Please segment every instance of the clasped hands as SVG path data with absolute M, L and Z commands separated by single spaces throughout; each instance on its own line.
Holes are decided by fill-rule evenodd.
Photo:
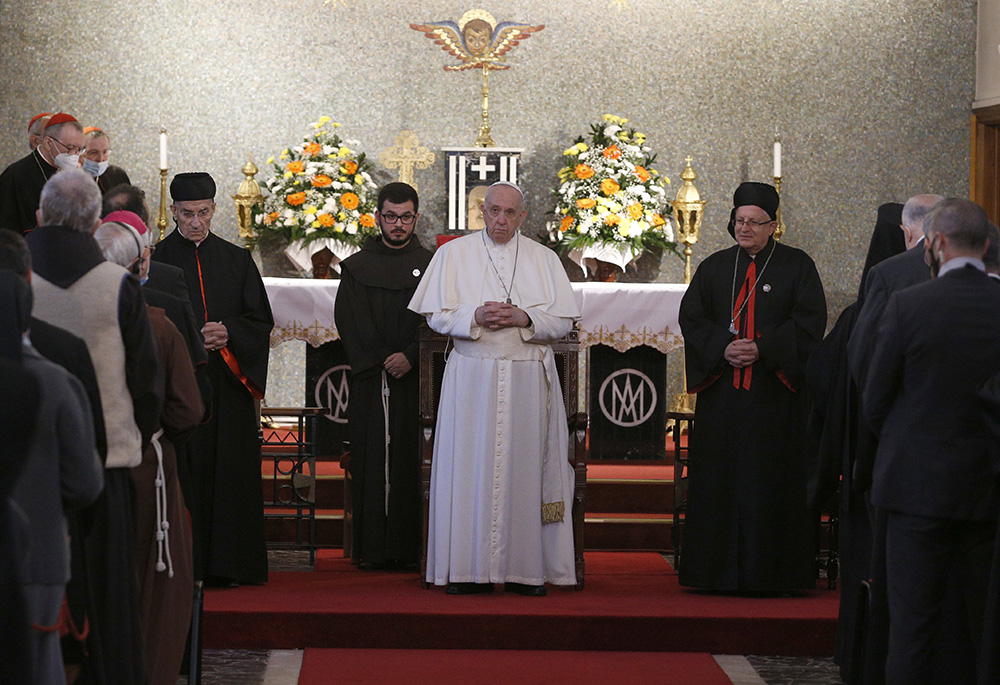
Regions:
M 530 320 L 526 312 L 512 304 L 493 301 L 487 301 L 475 310 L 475 320 L 478 325 L 494 330 L 513 327 L 521 328 L 529 326 Z
M 387 357 L 383 364 L 385 371 L 394 378 L 399 378 L 403 376 L 411 370 L 412 366 L 406 356 L 401 352 L 396 352 Z
M 737 368 L 744 368 L 750 366 L 759 359 L 760 355 L 756 343 L 752 340 L 743 338 L 734 340 L 725 348 L 724 357 L 729 364 Z
M 214 322 L 210 321 L 205 323 L 201 330 L 204 340 L 204 346 L 207 351 L 214 351 L 224 348 L 228 343 L 229 336 L 226 326 L 221 322 Z

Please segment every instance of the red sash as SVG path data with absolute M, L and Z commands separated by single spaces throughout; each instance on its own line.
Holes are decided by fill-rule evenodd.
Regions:
M 739 329 L 738 337 L 755 340 L 754 314 L 756 286 L 756 272 L 755 261 L 752 260 L 746 272 L 746 276 L 734 306 L 733 317 Z M 750 390 L 752 375 L 752 365 L 744 368 L 734 368 L 733 384 L 736 389 Z M 744 306 L 744 301 L 746 301 L 745 313 L 743 321 L 739 321 L 738 317 Z
M 264 393 L 248 378 L 243 373 L 235 356 L 227 345 L 219 350 L 222 357 L 232 372 L 256 399 L 263 399 Z M 205 316 L 206 323 L 209 319 L 206 300 L 199 251 L 195 250 L 199 279 L 199 283 Z

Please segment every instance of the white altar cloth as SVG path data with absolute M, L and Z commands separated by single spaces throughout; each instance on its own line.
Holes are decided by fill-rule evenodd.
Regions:
M 582 319 L 579 326 L 579 340 L 582 348 L 603 344 L 622 352 L 635 346 L 648 345 L 665 354 L 684 345 L 677 320 L 680 301 L 687 287 L 680 284 L 634 283 L 625 284 L 580 282 L 571 284 L 582 312 Z M 339 338 L 334 321 L 334 306 L 339 280 L 293 279 L 265 277 L 264 281 L 275 322 L 271 335 L 271 347 L 292 340 L 301 340 L 315 347 Z

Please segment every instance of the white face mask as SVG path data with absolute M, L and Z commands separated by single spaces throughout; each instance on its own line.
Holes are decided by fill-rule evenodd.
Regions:
M 64 153 L 60 153 L 54 158 L 55 166 L 61 169 L 76 169 L 79 165 L 79 154 L 71 155 Z
M 103 174 L 107 169 L 109 165 L 109 161 L 98 162 L 88 159 L 84 159 L 82 169 L 96 178 Z

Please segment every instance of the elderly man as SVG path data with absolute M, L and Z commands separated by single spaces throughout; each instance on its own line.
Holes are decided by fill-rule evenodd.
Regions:
M 905 237 L 906 252 L 888 259 L 871 269 L 865 283 L 865 300 L 850 338 L 848 348 L 850 371 L 859 388 L 864 386 L 867 367 L 870 362 L 880 318 L 889 298 L 894 292 L 930 279 L 930 272 L 924 261 L 924 221 L 934 206 L 945 198 L 934 194 L 921 194 L 909 198 L 903 208 L 901 229 Z
M 103 196 L 117 186 L 131 184 L 128 174 L 120 167 L 109 164 L 111 150 L 109 137 L 104 131 L 96 127 L 86 127 L 84 137 L 84 148 L 82 152 L 82 169 L 95 178 Z
M 165 400 L 160 419 L 160 428 L 145 451 L 140 465 L 132 470 L 136 486 L 138 573 L 142 595 L 143 642 L 146 654 L 147 682 L 151 685 L 175 685 L 181 665 L 192 609 L 190 599 L 194 588 L 191 533 L 178 478 L 175 447 L 185 440 L 200 422 L 203 408 L 186 342 L 163 309 L 151 305 L 148 311 L 157 339 L 157 350 L 165 381 Z M 138 268 L 140 277 L 148 262 L 149 254 L 138 231 L 127 223 L 109 221 L 100 225 L 94 235 L 106 258 L 130 270 Z
M 44 129 L 53 113 L 44 112 L 36 115 L 30 120 L 28 130 L 28 142 L 30 151 L 34 151 L 42 141 Z
M 707 590 L 734 592 L 774 592 L 813 588 L 815 581 L 815 521 L 806 504 L 806 465 L 802 435 L 807 409 L 800 392 L 807 358 L 825 333 L 826 301 L 815 263 L 804 252 L 773 240 L 779 199 L 772 185 L 745 182 L 736 189 L 729 228 L 738 245 L 710 255 L 700 265 L 682 301 L 678 318 L 684 335 L 688 393 L 699 393 L 692 435 L 688 504 L 679 572 L 681 584 Z
M 351 367 L 349 417 L 351 453 L 350 467 L 353 509 L 353 537 L 352 558 L 364 568 L 413 567 L 419 559 L 421 527 L 420 510 L 420 468 L 418 422 L 419 387 L 417 367 L 419 346 L 417 332 L 421 318 L 406 308 L 432 256 L 414 235 L 418 219 L 419 200 L 415 189 L 404 183 L 391 183 L 380 189 L 375 216 L 382 234 L 368 239 L 360 252 L 343 261 L 335 311 L 336 323 Z
M 889 615 L 889 638 L 885 673 L 887 683 L 942 682 L 972 682 L 972 664 L 958 647 L 943 654 L 934 647 L 942 640 L 966 639 L 966 653 L 978 648 L 1000 499 L 1000 493 L 992 468 L 993 439 L 986 427 L 977 394 L 978 386 L 1000 371 L 1000 289 L 985 275 L 982 257 L 987 247 L 989 222 L 982 208 L 965 199 L 949 199 L 938 204 L 925 221 L 925 252 L 933 279 L 892 294 L 882 315 L 862 397 L 862 412 L 879 437 L 872 482 L 871 503 L 885 513 L 885 552 Z M 948 587 L 958 595 L 945 602 Z
M 120 675 L 124 680 L 141 681 L 143 676 L 137 589 L 135 581 L 134 494 L 130 469 L 140 463 L 143 449 L 155 430 L 161 402 L 156 383 L 158 369 L 153 334 L 137 280 L 121 267 L 105 260 L 91 234 L 99 224 L 100 193 L 92 178 L 80 169 L 59 171 L 46 185 L 41 195 L 38 221 L 41 227 L 27 234 L 34 267 L 31 281 L 37 318 L 70 331 L 86 342 L 97 375 L 106 432 L 105 491 L 98 503 L 94 522 L 85 543 L 92 598 L 91 630 L 98 636 L 99 654 L 92 654 L 89 667 Z
M 177 228 L 158 244 L 153 259 L 182 268 L 208 356 L 208 376 L 213 389 L 211 419 L 196 430 L 189 444 L 189 464 L 180 464 L 194 529 L 195 577 L 204 579 L 208 584 L 229 587 L 243 583 L 267 582 L 267 568 L 261 488 L 260 454 L 257 402 L 264 397 L 272 317 L 266 291 L 250 252 L 225 241 L 211 232 L 216 185 L 209 173 L 180 173 L 171 181 L 172 212 Z
M 482 206 L 486 229 L 449 242 L 437 250 L 408 308 L 427 317 L 431 329 L 452 337 L 454 345 L 445 370 L 438 413 L 432 472 L 426 582 L 447 586 L 448 594 L 467 594 L 492 591 L 494 583 L 505 583 L 505 590 L 531 596 L 546 595 L 545 583 L 572 585 L 575 581 L 571 519 L 573 471 L 567 460 L 568 427 L 560 385 L 550 344 L 567 335 L 581 314 L 558 256 L 517 232 L 526 215 L 523 193 L 515 184 L 500 182 L 490 186 Z
M 83 147 L 83 126 L 73 117 L 63 112 L 51 116 L 43 131 L 41 143 L 30 154 L 8 166 L 0 175 L 0 228 L 24 233 L 36 227 L 36 211 L 39 206 L 39 199 L 43 186 L 59 169 L 76 169 L 79 164 L 79 157 Z

